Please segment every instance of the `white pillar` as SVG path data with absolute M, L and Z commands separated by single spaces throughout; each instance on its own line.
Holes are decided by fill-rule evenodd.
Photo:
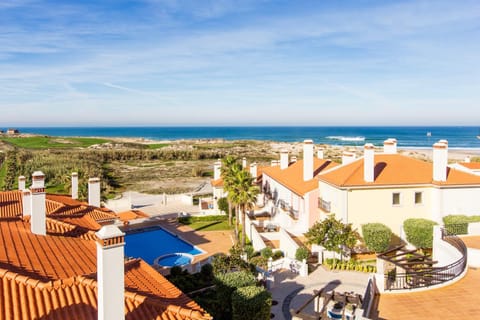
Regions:
M 442 142 L 438 142 L 433 145 L 433 181 L 443 182 L 447 180 L 447 175 L 448 153 L 448 145 Z
M 344 151 L 342 154 L 342 165 L 344 165 L 348 164 L 352 162 L 356 159 L 355 153 L 347 151 Z
M 25 183 L 26 179 L 25 176 L 19 176 L 18 179 L 18 190 L 23 191 L 21 190 L 25 190 L 26 185 Z
M 297 157 L 296 156 L 292 156 L 290 161 L 293 163 L 296 163 L 297 161 Z
M 32 203 L 31 202 L 31 191 L 28 189 L 24 189 L 23 192 L 22 204 L 23 212 L 23 216 L 31 216 L 32 209 L 31 208 Z
M 31 229 L 32 233 L 39 235 L 46 235 L 46 196 L 44 182 L 45 182 L 45 178 L 44 174 L 40 171 L 35 171 L 32 176 L 32 185 L 30 188 L 31 194 L 30 198 L 31 218 Z
M 311 140 L 306 140 L 304 141 L 303 152 L 303 173 L 304 181 L 307 181 L 313 179 L 313 156 L 314 148 L 313 141 Z
M 319 148 L 317 151 L 317 158 L 320 159 L 324 159 L 324 150 L 323 148 Z
M 245 169 L 247 168 L 247 160 L 244 156 L 242 159 L 242 168 Z
M 125 319 L 124 308 L 125 304 L 124 297 L 124 234 L 115 225 L 108 225 L 103 227 L 96 233 L 97 239 L 97 273 L 98 295 L 98 320 L 121 320 Z
M 280 153 L 280 169 L 283 170 L 288 168 L 289 164 L 289 160 L 288 151 L 286 150 L 281 150 Z
M 471 160 L 470 156 L 466 156 L 464 160 L 465 163 L 470 163 L 471 161 Z
M 100 207 L 100 179 L 98 178 L 90 178 L 88 181 L 88 202 L 90 206 L 99 207 Z
M 367 182 L 374 182 L 374 169 L 375 163 L 374 154 L 375 152 L 373 144 L 369 143 L 366 143 L 364 147 L 364 181 Z
M 71 175 L 71 198 L 74 199 L 78 199 L 78 174 L 77 172 L 73 172 Z
M 397 140 L 393 138 L 390 138 L 384 141 L 384 153 L 387 154 L 396 154 L 397 152 Z
M 222 164 L 220 159 L 214 163 L 214 180 L 216 180 L 220 179 L 221 175 L 221 168 Z
M 257 163 L 255 162 L 250 165 L 250 173 L 253 178 L 256 179 L 257 175 Z

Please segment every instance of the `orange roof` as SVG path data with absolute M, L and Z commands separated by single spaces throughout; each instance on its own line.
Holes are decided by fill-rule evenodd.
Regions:
M 469 169 L 474 170 L 480 170 L 480 162 L 471 162 L 467 163 L 465 162 L 461 162 L 463 163 L 458 163 L 461 165 Z
M 69 232 L 67 224 L 47 218 L 47 236 L 33 235 L 30 230 L 29 216 L 24 219 L 18 218 L 0 218 L 0 291 L 2 298 L 0 302 L 0 319 L 97 319 L 96 247 L 94 240 L 88 240 L 66 236 Z M 198 319 L 212 319 L 204 310 L 146 263 L 139 259 L 125 261 L 125 309 L 126 319 L 164 319 L 175 320 Z
M 386 185 L 407 185 L 428 184 L 452 186 L 455 185 L 478 185 L 480 188 L 480 177 L 475 175 L 450 168 L 447 168 L 447 182 L 441 182 L 433 181 L 433 167 L 432 163 L 427 162 L 398 154 L 375 154 L 375 175 L 374 182 L 368 183 L 364 181 L 364 162 L 362 158 L 343 166 L 337 168 L 319 176 L 319 180 L 334 185 L 341 187 L 367 186 Z
M 314 158 L 314 179 L 307 181 L 303 181 L 303 160 L 299 160 L 284 170 L 280 169 L 280 166 L 268 167 L 264 167 L 263 174 L 267 175 L 297 194 L 302 196 L 309 192 L 318 188 L 318 181 L 316 178 L 322 171 L 331 169 L 339 165 L 338 164 L 329 160 Z
M 150 216 L 139 210 L 128 210 L 130 211 L 121 212 L 117 214 L 117 217 L 122 221 L 127 221 L 134 220 L 140 218 L 145 218 Z

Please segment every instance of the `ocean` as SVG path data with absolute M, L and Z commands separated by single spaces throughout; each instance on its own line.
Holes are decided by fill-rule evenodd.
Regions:
M 62 136 L 66 137 L 77 136 L 144 138 L 158 140 L 201 139 L 250 140 L 265 140 L 287 142 L 300 142 L 306 139 L 313 139 L 314 143 L 345 146 L 361 146 L 368 142 L 378 146 L 383 145 L 383 141 L 389 138 L 396 138 L 399 147 L 418 148 L 430 148 L 432 144 L 441 139 L 446 139 L 449 143 L 449 148 L 457 148 L 461 149 L 468 148 L 480 149 L 480 140 L 476 136 L 480 134 L 479 127 L 454 127 L 448 126 L 426 127 L 368 127 L 362 126 L 326 127 L 273 126 L 257 127 L 237 126 L 185 127 L 179 126 L 177 127 L 31 127 L 17 128 L 23 133 L 31 133 L 52 136 Z

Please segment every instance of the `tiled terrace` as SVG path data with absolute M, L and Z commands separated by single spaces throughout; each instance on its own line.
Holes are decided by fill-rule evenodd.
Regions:
M 441 288 L 421 292 L 398 294 L 381 294 L 378 308 L 379 312 L 379 319 L 386 319 L 391 320 L 400 319 L 404 320 L 415 319 L 477 319 L 480 314 L 480 296 L 479 292 L 480 276 L 480 270 L 470 268 L 464 278 L 449 286 Z M 480 248 L 480 237 L 463 237 L 462 239 L 469 248 Z

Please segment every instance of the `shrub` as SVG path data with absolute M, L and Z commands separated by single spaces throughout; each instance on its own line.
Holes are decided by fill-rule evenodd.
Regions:
M 222 306 L 221 311 L 225 319 L 231 318 L 231 297 L 233 292 L 238 288 L 249 286 L 253 286 L 256 284 L 255 277 L 251 273 L 244 271 L 237 271 L 228 273 L 216 275 L 215 280 L 217 291 L 217 297 L 218 301 L 222 301 Z
M 228 214 L 228 201 L 226 197 L 221 197 L 217 202 L 217 203 L 219 210 L 220 210 Z
M 391 240 L 392 232 L 388 227 L 383 224 L 379 223 L 370 223 L 362 226 L 362 232 L 365 243 L 369 250 L 371 250 L 377 253 L 382 252 L 387 250 L 389 246 Z
M 200 273 L 204 279 L 208 280 L 212 280 L 214 277 L 213 270 L 213 266 L 210 264 L 206 264 L 202 266 L 201 269 Z
M 302 247 L 297 248 L 295 255 L 296 260 L 302 261 L 303 260 L 308 258 L 309 254 L 309 250 L 305 247 L 302 246 Z
M 254 253 L 254 249 L 252 245 L 247 245 L 244 247 L 244 251 L 247 256 L 247 260 L 249 260 L 253 257 Z
M 278 250 L 274 252 L 272 258 L 274 259 L 272 260 L 277 260 L 282 258 L 284 257 L 284 253 L 282 251 Z
M 266 258 L 262 256 L 255 256 L 250 259 L 250 263 L 263 269 L 267 269 L 268 267 L 268 262 L 267 258 Z
M 407 241 L 414 245 L 415 247 L 424 249 L 425 248 L 432 248 L 433 244 L 433 226 L 436 225 L 436 222 L 426 219 L 415 219 L 413 218 L 405 220 L 403 226 L 407 239 Z
M 271 294 L 262 287 L 249 286 L 240 288 L 234 291 L 231 298 L 232 302 L 233 320 L 266 320 L 270 319 L 270 312 L 272 300 Z
M 480 222 L 480 216 L 453 215 L 448 215 L 443 218 L 443 220 L 445 227 L 449 233 L 454 234 L 468 234 L 468 224 L 474 222 Z
M 261 256 L 267 259 L 271 257 L 272 257 L 273 253 L 271 248 L 270 247 L 267 247 L 263 248 L 260 252 Z

